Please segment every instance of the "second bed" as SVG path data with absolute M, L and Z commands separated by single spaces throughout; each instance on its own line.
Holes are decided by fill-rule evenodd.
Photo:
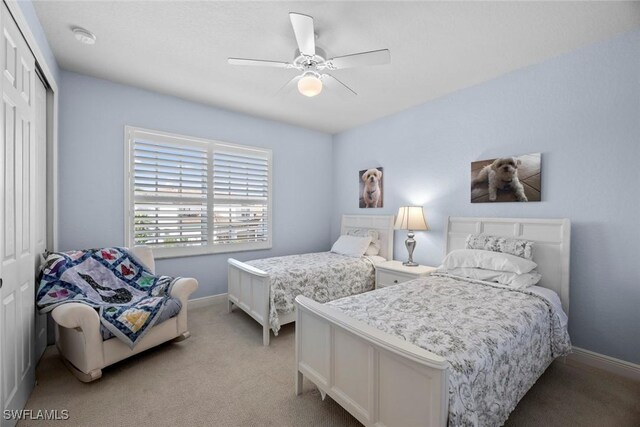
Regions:
M 236 306 L 243 310 L 263 326 L 263 345 L 269 345 L 271 329 L 276 335 L 281 326 L 295 321 L 295 299 L 299 294 L 322 303 L 351 295 L 359 294 L 373 289 L 375 284 L 375 264 L 393 258 L 393 216 L 373 215 L 342 215 L 341 235 L 370 231 L 375 232 L 379 246 L 379 255 L 355 257 L 326 252 L 284 256 L 242 262 L 232 258 L 228 259 L 228 292 L 229 310 Z

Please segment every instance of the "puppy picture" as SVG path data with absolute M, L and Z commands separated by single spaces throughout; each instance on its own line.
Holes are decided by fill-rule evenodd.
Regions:
M 471 162 L 471 203 L 500 202 L 532 202 L 541 200 L 541 153 L 536 153 L 513 157 L 507 157 Z
M 383 167 L 377 167 L 359 171 L 359 189 L 360 187 L 359 204 L 360 208 L 383 208 Z

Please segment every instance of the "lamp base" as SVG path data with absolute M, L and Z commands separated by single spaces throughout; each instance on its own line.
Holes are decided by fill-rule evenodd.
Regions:
M 416 242 L 414 238 L 415 234 L 412 230 L 408 230 L 407 238 L 405 241 L 405 245 L 407 249 L 408 253 L 408 260 L 405 262 L 403 262 L 403 265 L 409 267 L 415 267 L 420 264 L 413 262 L 413 253 L 415 248 Z

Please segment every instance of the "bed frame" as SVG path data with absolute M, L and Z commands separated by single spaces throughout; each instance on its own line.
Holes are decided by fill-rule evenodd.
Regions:
M 234 306 L 239 307 L 263 326 L 263 345 L 268 346 L 270 339 L 269 311 L 270 297 L 269 275 L 265 272 L 233 258 L 228 258 L 228 311 L 231 312 Z M 379 234 L 381 243 L 380 255 L 388 260 L 393 258 L 393 235 L 394 217 L 385 215 L 343 215 L 341 223 L 341 234 L 345 234 L 350 230 L 364 228 L 377 230 Z M 296 321 L 296 316 L 295 312 L 280 317 L 280 324 L 282 325 Z
M 313 382 L 319 389 L 323 400 L 327 394 L 366 426 L 446 426 L 448 416 L 448 362 L 443 358 L 307 298 L 298 295 L 296 327 L 296 395 L 302 392 L 303 376 Z M 512 219 L 490 218 L 451 218 L 447 221 L 445 253 L 464 247 L 467 234 L 482 232 L 494 235 L 524 238 L 535 241 L 534 258 L 544 278 L 538 285 L 552 289 L 560 295 L 564 310 L 568 312 L 569 298 L 570 223 L 568 219 Z

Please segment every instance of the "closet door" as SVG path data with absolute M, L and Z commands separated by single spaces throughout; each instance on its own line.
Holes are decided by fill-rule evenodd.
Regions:
M 35 209 L 34 239 L 35 250 L 34 269 L 36 280 L 35 286 L 36 291 L 39 285 L 37 281 L 39 271 L 41 254 L 45 252 L 48 246 L 47 237 L 47 157 L 47 90 L 42 80 L 36 75 L 34 89 L 35 125 Z M 34 360 L 37 364 L 47 345 L 47 315 L 36 313 L 35 324 L 35 353 Z
M 2 97 L 0 113 L 0 137 L 2 144 L 0 159 L 1 168 L 0 189 L 0 275 L 3 285 L 0 289 L 0 382 L 2 401 L 2 410 L 22 409 L 34 385 L 34 321 L 35 317 L 34 294 L 34 258 L 35 190 L 35 154 L 33 93 L 35 74 L 35 60 L 3 2 L 0 11 L 1 32 L 0 49 L 0 83 Z M 3 420 L 3 425 L 12 425 L 16 422 Z

